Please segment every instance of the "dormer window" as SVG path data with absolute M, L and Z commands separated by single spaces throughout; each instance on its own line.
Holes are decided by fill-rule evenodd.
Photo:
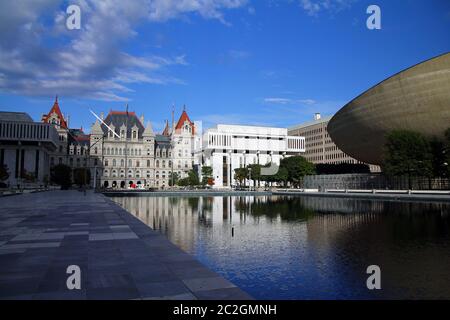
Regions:
M 136 139 L 137 137 L 137 132 L 135 131 L 133 131 L 132 135 L 133 139 Z

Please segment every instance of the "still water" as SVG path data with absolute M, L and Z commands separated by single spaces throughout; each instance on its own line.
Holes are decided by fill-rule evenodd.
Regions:
M 163 233 L 177 246 L 194 255 L 203 263 L 240 287 L 257 299 L 361 299 L 450 298 L 450 203 L 415 203 L 308 197 L 262 196 L 234 196 L 230 197 L 114 197 L 115 201 L 151 227 Z M 378 265 L 381 269 L 381 290 L 368 290 L 366 284 L 367 277 L 366 270 L 369 265 Z

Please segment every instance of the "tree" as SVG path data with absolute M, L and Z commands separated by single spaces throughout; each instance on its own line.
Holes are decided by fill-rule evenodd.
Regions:
M 36 177 L 34 172 L 29 172 L 24 169 L 21 174 L 21 178 L 26 182 L 32 183 L 36 181 Z
M 445 133 L 444 146 L 445 162 L 444 164 L 447 170 L 446 171 L 447 176 L 450 177 L 450 128 L 448 128 Z
M 68 189 L 71 185 L 72 184 L 71 179 L 71 175 L 72 171 L 70 167 L 66 165 L 62 164 L 59 164 L 51 168 L 51 181 L 56 184 L 61 186 L 61 189 L 64 190 Z
M 279 183 L 283 183 L 281 184 L 285 187 L 287 186 L 288 176 L 288 172 L 287 168 L 283 167 L 280 166 L 277 173 L 273 176 L 272 177 L 273 181 Z
M 203 166 L 201 172 L 202 179 L 202 183 L 203 185 L 210 184 L 207 182 L 211 180 L 208 179 L 212 179 L 213 175 L 213 172 L 212 167 L 208 166 Z
M 432 175 L 435 177 L 447 177 L 448 175 L 447 155 L 446 152 L 445 142 L 436 138 L 430 139 L 430 149 L 432 157 Z
M 8 168 L 6 164 L 2 164 L 4 165 L 0 165 L 0 181 L 6 181 L 9 177 L 9 172 Z
M 195 170 L 191 170 L 188 172 L 188 176 L 184 178 L 178 180 L 177 184 L 180 186 L 196 186 L 200 184 L 199 178 L 198 175 Z
M 314 164 L 308 161 L 302 156 L 291 156 L 293 157 L 288 157 L 281 160 L 280 165 L 280 169 L 284 167 L 287 171 L 287 181 L 291 182 L 294 186 L 298 187 L 302 181 L 305 175 L 310 175 L 315 174 L 315 168 Z
M 234 169 L 234 179 L 238 181 L 239 182 L 239 186 L 242 187 L 243 182 L 244 182 L 248 175 L 248 169 L 244 167 L 242 167 Z
M 44 175 L 43 180 L 44 186 L 47 187 L 49 183 L 49 177 L 46 173 L 46 175 Z
M 76 184 L 81 188 L 82 186 L 87 185 L 90 183 L 90 170 L 86 168 L 77 168 L 73 170 L 74 182 Z
M 190 186 L 196 186 L 200 184 L 199 178 L 197 172 L 194 170 L 190 170 L 188 173 L 188 182 Z
M 248 175 L 248 179 L 253 180 L 254 182 L 254 186 L 259 186 L 259 182 L 261 178 L 261 165 L 257 164 L 251 164 L 247 166 Z
M 180 178 L 179 174 L 176 172 L 169 172 L 169 186 L 172 186 L 172 181 L 173 181 L 173 185 L 177 185 L 178 182 Z M 172 178 L 172 173 L 173 175 L 173 180 Z
M 187 177 L 183 178 L 182 178 L 177 181 L 177 185 L 180 186 L 189 186 L 189 178 Z
M 425 176 L 430 177 L 432 174 L 432 157 L 430 144 L 428 140 L 419 133 L 406 130 L 394 130 L 387 135 L 386 139 L 383 169 L 388 175 L 395 176 L 401 176 L 406 175 L 408 178 L 408 184 L 410 190 L 411 188 L 411 176 Z

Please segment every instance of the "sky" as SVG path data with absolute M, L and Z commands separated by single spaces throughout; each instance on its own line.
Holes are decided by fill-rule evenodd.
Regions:
M 21 111 L 29 113 L 37 122 L 51 107 L 57 94 L 63 113 L 70 115 L 70 127 L 89 129 L 95 119 L 89 111 L 106 114 L 111 110 L 125 110 L 125 105 L 152 123 L 156 131 L 162 131 L 166 119 L 170 121 L 173 107 L 177 119 L 185 105 L 191 120 L 202 121 L 205 128 L 221 123 L 289 127 L 312 119 L 314 112 L 332 115 L 349 101 L 387 77 L 420 62 L 450 51 L 450 1 L 446 0 L 138 0 L 106 0 L 102 1 L 80 0 L 65 1 L 51 0 L 0 1 L 0 111 Z M 72 4 L 79 5 L 81 16 L 80 30 L 70 30 L 66 27 L 67 7 Z M 381 12 L 381 29 L 369 30 L 366 25 L 368 5 L 379 5 Z

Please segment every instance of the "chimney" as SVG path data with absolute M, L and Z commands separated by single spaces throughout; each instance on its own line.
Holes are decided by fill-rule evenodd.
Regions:
M 321 114 L 319 113 L 315 113 L 314 116 L 314 120 L 316 120 L 316 121 L 321 119 Z
M 104 114 L 102 111 L 100 114 L 100 119 L 103 120 L 104 120 Z
M 140 121 L 143 125 L 144 123 L 144 115 L 142 114 L 140 118 Z
M 70 116 L 68 115 L 67 114 L 66 121 L 67 128 L 71 128 L 69 127 L 70 125 L 69 124 Z

